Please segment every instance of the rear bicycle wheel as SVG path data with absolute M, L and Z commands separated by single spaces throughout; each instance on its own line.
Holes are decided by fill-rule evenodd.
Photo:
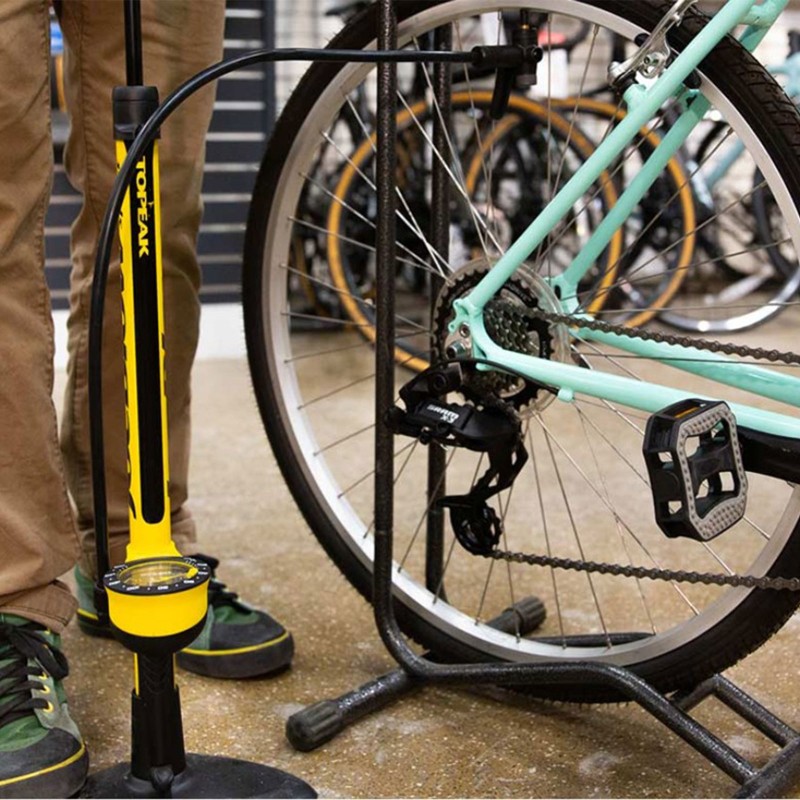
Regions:
M 730 665 L 764 641 L 798 606 L 793 593 L 611 577 L 487 561 L 462 550 L 448 532 L 443 568 L 446 593 L 425 584 L 425 528 L 432 511 L 426 496 L 427 450 L 416 441 L 396 438 L 396 542 L 393 584 L 401 624 L 417 641 L 455 659 L 548 662 L 585 658 L 629 667 L 664 691 L 688 685 Z M 368 597 L 372 568 L 374 385 L 373 347 L 343 322 L 340 331 L 322 336 L 294 330 L 288 258 L 303 176 L 350 91 L 373 78 L 368 65 L 318 65 L 310 70 L 284 111 L 259 175 L 248 227 L 243 283 L 249 362 L 260 410 L 280 467 L 313 532 L 350 581 Z M 559 555 L 573 559 L 709 572 L 794 576 L 800 559 L 800 492 L 783 482 L 750 475 L 750 502 L 745 520 L 710 543 L 665 538 L 652 521 L 651 498 L 641 457 L 644 415 L 621 406 L 578 398 L 574 404 L 553 403 L 527 417 L 524 443 L 533 456 L 511 489 L 502 494 L 496 510 L 505 523 L 503 549 Z M 727 41 L 701 66 L 702 91 L 724 114 L 762 170 L 795 242 L 800 241 L 800 221 L 795 205 L 800 196 L 800 128 L 797 113 L 768 75 L 734 41 Z M 565 16 L 563 0 L 539 0 L 534 5 L 554 31 L 568 31 L 588 21 L 593 33 L 572 53 L 571 78 L 578 94 L 589 65 L 598 61 L 608 32 L 631 40 L 656 24 L 671 3 L 615 0 L 575 0 Z M 399 41 L 409 47 L 434 27 L 452 22 L 456 47 L 470 44 L 502 8 L 531 8 L 530 1 L 451 0 L 440 3 L 400 3 Z M 574 343 L 568 356 L 589 367 L 656 380 L 690 391 L 733 400 L 736 394 L 678 372 L 669 379 L 662 363 L 628 359 L 613 350 Z M 528 636 L 503 633 L 484 624 L 503 608 L 528 595 L 542 596 L 551 613 L 543 628 Z M 486 468 L 477 455 L 454 448 L 445 454 L 447 491 L 464 492 Z M 368 11 L 333 41 L 332 46 L 367 47 L 374 43 L 375 17 Z M 553 691 L 566 699 L 599 699 L 606 696 L 592 687 L 570 685 Z M 677 31 L 676 46 L 687 43 L 704 19 L 692 12 Z M 419 335 L 435 338 L 441 334 L 420 324 Z M 484 254 L 476 268 L 490 268 L 492 254 Z M 409 375 L 398 369 L 398 384 Z

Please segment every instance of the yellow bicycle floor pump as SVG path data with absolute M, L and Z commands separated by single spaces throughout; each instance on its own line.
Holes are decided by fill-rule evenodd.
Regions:
M 134 688 L 132 694 L 132 750 L 130 764 L 121 764 L 90 777 L 85 796 L 104 797 L 316 797 L 313 789 L 301 780 L 274 768 L 236 759 L 185 754 L 179 693 L 175 680 L 174 654 L 194 641 L 204 625 L 208 608 L 209 567 L 202 561 L 180 555 L 172 539 L 170 521 L 168 443 L 164 371 L 164 323 L 161 248 L 158 143 L 155 139 L 138 161 L 122 207 L 120 226 L 126 405 L 130 483 L 130 537 L 125 563 L 109 569 L 105 519 L 98 526 L 98 573 L 102 577 L 95 593 L 100 617 L 109 620 L 116 638 L 134 653 Z M 128 86 L 116 87 L 113 94 L 117 162 L 121 166 L 138 132 L 159 105 L 157 87 L 142 85 L 141 26 L 139 0 L 124 0 Z

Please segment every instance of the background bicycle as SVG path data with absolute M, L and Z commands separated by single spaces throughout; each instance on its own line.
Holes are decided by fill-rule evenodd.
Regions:
M 777 247 L 759 246 L 770 242 L 770 199 L 764 191 L 754 189 L 751 199 L 719 217 L 717 211 L 725 207 L 731 194 L 725 182 L 747 180 L 743 163 L 732 176 L 742 146 L 726 144 L 724 123 L 716 119 L 681 150 L 667 178 L 644 198 L 638 213 L 642 235 L 629 231 L 625 258 L 614 288 L 599 294 L 592 311 L 601 304 L 619 320 L 627 318 L 630 324 L 642 324 L 658 309 L 673 303 L 659 318 L 672 326 L 691 331 L 728 331 L 751 327 L 777 314 L 800 286 L 800 275 Z M 303 290 L 318 309 L 326 304 L 331 314 L 346 313 L 359 325 L 368 325 L 369 307 L 345 303 L 322 284 L 331 280 L 341 292 L 350 288 L 368 301 L 375 268 L 354 252 L 353 239 L 358 239 L 369 213 L 351 208 L 361 220 L 351 224 L 350 241 L 341 246 L 348 233 L 340 229 L 342 214 L 334 209 L 335 220 L 327 226 L 324 212 L 332 202 L 346 205 L 348 199 L 337 194 L 340 185 L 333 177 L 371 130 L 370 105 L 362 88 L 358 97 L 343 108 L 339 129 L 346 131 L 344 137 L 333 134 L 339 154 L 328 152 L 316 167 L 312 188 L 307 189 L 297 214 L 308 223 L 306 231 L 296 239 L 295 254 L 300 271 L 318 270 L 317 288 L 302 280 Z M 576 24 L 554 35 L 554 80 L 544 60 L 539 86 L 527 90 L 528 97 L 551 94 L 559 103 L 540 112 L 540 122 L 557 111 L 569 117 L 590 142 L 584 153 L 600 140 L 613 120 L 624 116 L 603 83 L 584 76 L 583 85 L 570 87 L 566 80 L 571 52 L 586 41 L 590 28 Z M 502 200 L 519 208 L 519 196 L 537 180 L 536 165 L 545 163 L 540 152 L 517 149 L 513 154 L 515 172 L 497 168 L 496 192 L 502 195 L 500 202 L 478 198 L 476 204 L 495 214 L 495 225 L 514 230 L 509 212 L 502 209 Z M 456 143 L 460 159 L 465 162 L 465 189 L 474 193 L 477 158 L 461 150 L 470 149 L 474 156 L 481 134 L 476 125 L 474 134 Z M 416 209 L 425 208 L 425 177 L 431 164 L 416 164 L 416 173 L 407 175 L 406 186 L 417 187 Z M 408 78 L 407 97 L 423 97 L 427 88 L 421 67 L 415 67 Z M 409 264 L 399 277 L 399 284 L 412 293 L 424 284 L 418 268 Z M 796 81 L 796 34 L 787 59 L 773 70 Z M 472 69 L 453 78 L 469 90 L 488 86 Z M 346 21 L 361 4 L 335 5 L 331 11 Z M 514 136 L 512 114 L 489 137 Z M 508 13 L 497 31 L 498 41 L 506 41 L 514 13 Z M 408 117 L 406 113 L 401 163 L 413 164 L 408 155 Z M 625 42 L 618 38 L 611 48 L 614 59 L 624 59 Z M 488 118 L 489 94 L 471 101 Z M 703 254 L 702 262 L 688 269 L 695 250 Z M 637 279 L 628 283 L 621 278 L 629 270 L 637 271 Z M 579 89 L 581 96 L 571 103 L 566 95 Z M 698 215 L 701 223 L 716 219 L 718 224 L 700 224 L 691 236 Z M 492 26 L 486 14 L 475 27 Z M 506 166 L 512 157 L 510 145 L 504 152 Z M 547 31 L 541 30 L 539 39 L 547 47 Z M 671 249 L 662 246 L 665 237 L 675 244 Z M 624 181 L 624 170 L 615 175 L 616 182 Z M 736 255 L 732 255 L 731 238 L 737 242 Z M 412 149 L 420 150 L 420 134 Z M 657 131 L 650 131 L 649 140 L 657 139 Z M 430 128 L 430 117 L 421 122 Z

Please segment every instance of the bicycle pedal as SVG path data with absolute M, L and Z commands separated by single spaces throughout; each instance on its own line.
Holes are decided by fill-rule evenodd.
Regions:
M 747 484 L 734 414 L 725 402 L 689 399 L 674 404 L 651 416 L 646 427 L 643 451 L 650 479 L 657 524 L 668 537 L 686 537 L 701 541 L 708 541 L 729 529 L 745 515 Z

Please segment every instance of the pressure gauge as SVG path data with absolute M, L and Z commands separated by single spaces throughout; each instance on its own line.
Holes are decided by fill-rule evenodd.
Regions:
M 205 562 L 189 557 L 162 557 L 130 562 L 115 567 L 104 576 L 103 582 L 108 595 L 110 620 L 118 631 L 129 636 L 151 638 L 177 636 L 198 627 L 205 619 L 208 606 L 208 592 L 207 583 L 210 577 L 210 567 Z

